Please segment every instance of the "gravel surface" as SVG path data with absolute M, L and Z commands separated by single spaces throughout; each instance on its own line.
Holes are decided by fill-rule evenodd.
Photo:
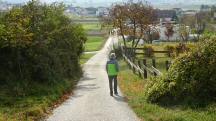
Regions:
M 52 115 L 46 120 L 49 121 L 139 121 L 139 120 L 135 114 L 129 107 L 127 103 L 122 95 L 120 91 L 119 92 L 119 96 L 110 97 L 109 92 L 108 78 L 105 70 L 105 66 L 110 48 L 110 44 L 116 43 L 117 39 L 116 37 L 110 37 L 102 50 L 100 51 L 85 64 L 83 70 L 84 68 L 84 76 L 79 82 L 74 92 L 74 95 L 59 107 L 53 111 L 53 115 Z

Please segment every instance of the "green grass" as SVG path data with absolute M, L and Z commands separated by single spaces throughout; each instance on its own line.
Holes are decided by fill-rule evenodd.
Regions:
M 29 93 L 28 96 L 23 95 L 21 96 L 14 96 L 14 94 L 10 94 L 10 89 L 9 89 L 5 87 L 1 86 L 1 90 L 0 95 L 1 95 L 0 100 L 0 121 L 34 121 L 42 118 L 47 115 L 50 111 L 51 107 L 60 102 L 61 102 L 60 99 L 64 99 L 66 97 L 62 97 L 62 95 L 69 94 L 73 88 L 76 82 L 77 81 L 68 80 L 65 80 L 61 81 L 57 82 L 59 83 L 45 84 L 41 84 L 34 82 L 32 82 L 28 84 L 28 88 L 24 90 L 19 90 L 21 94 L 22 92 Z M 13 87 L 16 88 L 20 88 L 18 87 Z
M 85 51 L 97 51 L 101 49 L 105 41 L 104 37 L 92 36 L 88 36 L 88 39 L 86 43 L 85 44 Z
M 99 23 L 84 23 L 86 24 L 82 24 L 83 28 L 87 31 L 96 30 L 100 31 L 101 27 L 101 24 Z
M 155 57 L 156 64 L 156 68 L 163 73 L 166 73 L 167 72 L 166 67 L 166 62 L 167 60 L 171 60 L 171 58 L 167 57 Z M 154 58 L 145 58 L 147 62 L 147 66 L 150 67 L 152 66 L 152 59 Z
M 120 67 L 121 71 L 118 76 L 120 87 L 123 92 L 128 100 L 129 105 L 130 105 L 136 114 L 144 121 L 214 121 L 216 118 L 216 105 L 211 105 L 205 108 L 200 109 L 191 109 L 190 107 L 178 105 L 169 107 L 157 105 L 158 104 L 153 104 L 146 102 L 144 93 L 145 89 L 145 85 L 147 80 L 140 79 L 138 76 L 133 74 L 131 70 L 128 69 L 128 67 L 125 62 L 121 60 L 120 63 Z
M 88 61 L 91 57 L 95 55 L 96 54 L 83 54 L 80 59 L 80 64 L 82 65 Z
M 90 51 L 96 51 L 100 50 L 105 42 L 105 37 L 100 36 L 96 36 L 95 34 L 95 36 L 89 35 L 87 41 L 84 46 L 85 46 L 85 51 L 89 52 Z M 101 30 L 101 24 L 99 23 L 82 23 L 83 28 L 85 29 L 87 33 L 90 32 L 94 32 L 99 33 L 103 32 Z

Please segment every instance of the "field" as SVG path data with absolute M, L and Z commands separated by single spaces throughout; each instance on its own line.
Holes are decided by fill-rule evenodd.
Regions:
M 105 41 L 103 40 L 106 40 L 102 37 L 92 36 L 88 36 L 88 39 L 86 43 L 85 44 L 85 51 L 96 51 L 100 50 L 103 45 Z
M 105 42 L 106 39 L 105 38 L 101 31 L 101 24 L 99 23 L 82 23 L 83 28 L 84 28 L 87 33 L 87 40 L 84 46 L 85 46 L 85 51 L 89 52 L 90 51 L 96 51 L 100 50 Z M 96 33 L 96 35 L 93 34 Z
M 131 70 L 129 70 L 127 65 L 122 59 L 120 62 L 120 67 L 121 71 L 118 77 L 121 90 L 122 90 L 126 97 L 130 106 L 135 112 L 143 121 L 214 121 L 216 118 L 216 111 L 215 113 L 216 105 L 212 104 L 206 107 L 201 108 L 193 107 L 193 105 L 188 106 L 186 105 L 178 105 L 172 106 L 170 105 L 168 106 L 153 104 L 146 102 L 144 93 L 145 85 L 147 80 L 144 80 L 133 74 Z
M 84 23 L 83 25 L 82 23 L 83 28 L 87 31 L 94 30 L 100 30 L 101 29 L 101 25 L 98 23 Z

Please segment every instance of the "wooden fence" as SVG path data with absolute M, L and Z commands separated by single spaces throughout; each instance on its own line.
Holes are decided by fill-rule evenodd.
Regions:
M 170 54 L 174 52 L 169 51 L 157 51 L 153 50 L 152 53 L 163 53 L 168 55 L 172 55 Z M 135 49 L 136 50 L 140 50 L 144 51 L 146 49 L 142 48 L 139 48 L 141 47 L 135 48 L 127 47 L 128 50 Z M 144 55 L 146 53 L 142 52 L 136 52 L 135 50 L 135 55 Z
M 138 73 L 140 77 L 143 77 L 145 79 L 149 77 L 147 76 L 160 76 L 164 74 L 159 70 L 156 67 L 156 60 L 154 59 L 152 59 L 152 65 L 151 67 L 147 67 L 147 61 L 146 59 L 140 60 L 137 61 L 137 65 L 135 61 L 136 61 L 135 59 L 130 57 L 127 53 L 123 47 L 124 46 L 120 46 L 121 48 L 122 55 L 124 59 L 128 64 L 131 69 L 132 69 L 134 73 Z M 166 66 L 166 70 L 170 69 L 169 68 L 170 62 L 168 61 L 165 62 Z

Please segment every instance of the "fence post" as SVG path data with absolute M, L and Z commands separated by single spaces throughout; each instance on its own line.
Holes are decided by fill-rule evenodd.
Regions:
M 138 60 L 138 65 L 141 70 L 141 62 L 142 61 Z M 139 72 L 139 77 L 142 77 L 140 70 Z
M 168 59 L 165 63 L 166 67 L 167 72 L 169 69 L 169 62 Z
M 133 69 L 132 68 L 129 62 L 127 61 L 129 68 L 129 69 Z M 125 59 L 129 59 L 127 60 L 131 61 L 131 58 L 127 56 L 126 55 L 127 58 Z
M 144 78 L 147 79 L 147 71 L 144 67 Z M 146 59 L 143 59 L 143 65 L 147 67 Z
M 132 67 L 134 75 L 136 73 L 135 68 L 133 65 Z M 135 59 L 133 58 L 131 59 L 133 64 L 135 64 Z
M 156 60 L 154 59 L 152 59 L 152 64 L 155 69 L 156 67 Z M 157 75 L 154 71 L 154 76 L 158 76 Z
M 124 45 L 124 53 L 126 57 L 128 57 L 127 53 L 127 49 Z

